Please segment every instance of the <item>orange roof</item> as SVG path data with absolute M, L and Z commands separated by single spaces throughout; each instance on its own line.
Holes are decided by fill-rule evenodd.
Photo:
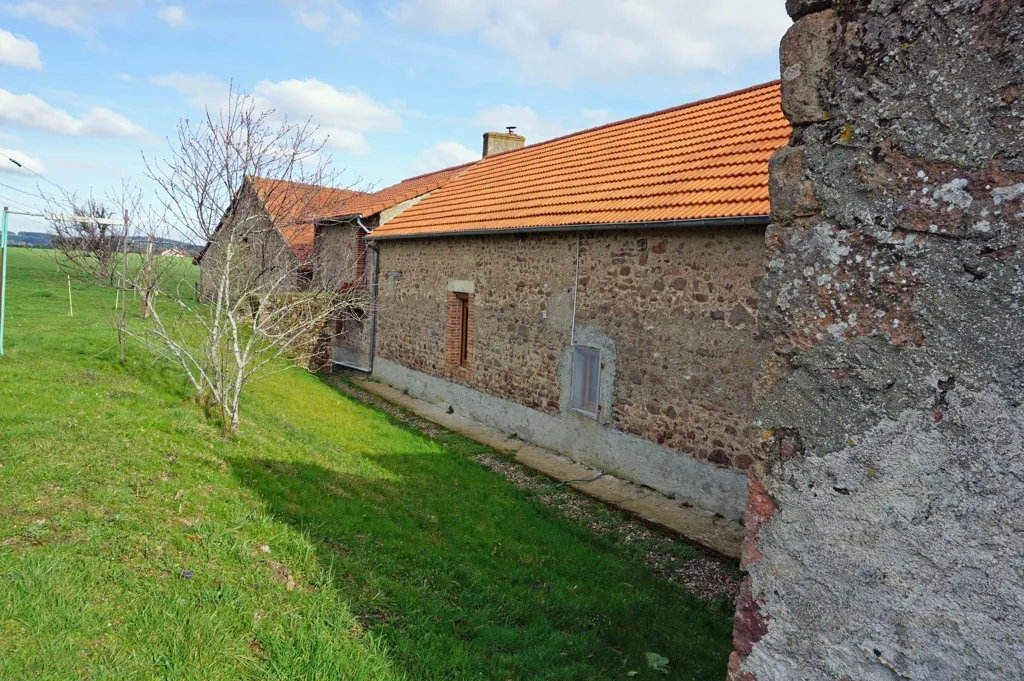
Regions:
M 299 259 L 304 260 L 312 250 L 314 237 L 314 221 L 320 218 L 346 213 L 345 205 L 349 201 L 364 194 L 351 190 L 323 187 L 310 184 L 258 177 L 248 178 L 275 225 Z
M 765 216 L 769 213 L 768 162 L 773 152 L 786 144 L 792 129 L 781 111 L 779 82 L 772 83 L 607 125 L 491 157 L 469 167 L 443 187 L 372 233 L 375 238 L 407 237 L 485 231 Z
M 396 184 L 376 192 L 360 195 L 347 202 L 345 206 L 346 214 L 367 217 L 375 214 L 409 200 L 440 188 L 479 161 L 475 161 L 470 163 L 444 169 L 406 179 Z

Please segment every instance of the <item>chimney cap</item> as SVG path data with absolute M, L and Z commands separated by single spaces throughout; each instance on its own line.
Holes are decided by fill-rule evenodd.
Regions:
M 506 128 L 508 132 L 508 134 L 512 135 L 517 128 L 517 126 L 506 126 Z

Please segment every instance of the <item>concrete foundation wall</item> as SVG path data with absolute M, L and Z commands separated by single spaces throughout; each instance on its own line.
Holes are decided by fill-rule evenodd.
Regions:
M 640 483 L 683 501 L 739 522 L 743 517 L 746 498 L 746 475 L 680 455 L 641 438 L 601 426 L 594 419 L 571 412 L 563 416 L 555 416 L 434 376 L 410 369 L 393 361 L 377 357 L 373 377 L 420 399 L 431 402 L 454 405 L 457 413 L 492 427 L 568 456 L 580 462 L 613 473 L 618 477 Z
M 989 681 L 1024 678 L 1024 506 L 1024 190 L 1024 114 L 1020 94 L 1024 62 L 1024 3 L 996 0 L 886 0 L 872 1 L 790 0 L 786 5 L 797 21 L 782 44 L 783 108 L 796 129 L 790 144 L 772 161 L 772 222 L 767 235 L 769 271 L 760 290 L 762 332 L 776 341 L 761 378 L 757 415 L 765 440 L 751 482 L 744 564 L 750 575 L 737 611 L 732 681 L 856 680 Z

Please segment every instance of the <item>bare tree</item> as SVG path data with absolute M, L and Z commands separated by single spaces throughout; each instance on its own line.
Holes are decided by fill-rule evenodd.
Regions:
M 153 293 L 142 298 L 150 319 L 136 332 L 180 368 L 193 387 L 208 416 L 219 415 L 224 433 L 238 429 L 241 396 L 250 382 L 264 374 L 294 365 L 308 366 L 317 346 L 336 322 L 369 307 L 370 290 L 350 276 L 333 275 L 330 281 L 302 249 L 312 245 L 313 223 L 328 207 L 323 204 L 324 187 L 332 186 L 335 178 L 322 154 L 322 140 L 312 123 L 296 124 L 259 109 L 254 98 L 232 89 L 225 108 L 196 121 L 182 120 L 165 159 L 147 161 L 147 175 L 157 187 L 157 210 L 147 215 L 144 225 L 135 220 L 135 229 L 154 237 L 158 230 L 171 228 L 185 241 L 204 245 L 198 283 L 192 268 L 177 258 L 154 258 L 144 271 Z
M 116 329 L 121 361 L 124 366 L 128 326 L 126 299 L 133 286 L 143 262 L 134 253 L 130 216 L 143 214 L 146 210 L 141 190 L 131 180 L 125 180 L 121 185 L 108 191 L 103 199 L 96 198 L 92 193 L 83 198 L 76 194 L 66 192 L 48 197 L 45 217 L 54 233 L 53 241 L 55 258 L 63 270 L 80 281 L 107 286 L 117 286 L 115 313 L 111 319 L 111 325 Z
M 91 195 L 82 198 L 74 193 L 51 197 L 47 201 L 47 220 L 54 234 L 52 243 L 59 264 L 71 275 L 87 281 L 93 281 L 110 286 L 115 285 L 118 277 L 118 264 L 123 251 L 123 241 L 126 237 L 121 215 L 115 206 L 120 196 L 108 197 L 107 201 L 100 200 Z

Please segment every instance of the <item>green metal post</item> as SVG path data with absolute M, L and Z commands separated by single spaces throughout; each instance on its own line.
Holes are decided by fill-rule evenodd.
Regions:
M 0 263 L 0 356 L 4 355 L 4 330 L 6 307 L 7 277 L 8 263 L 7 265 L 8 242 L 8 208 L 4 206 L 0 226 L 0 248 L 2 248 L 2 263 Z

